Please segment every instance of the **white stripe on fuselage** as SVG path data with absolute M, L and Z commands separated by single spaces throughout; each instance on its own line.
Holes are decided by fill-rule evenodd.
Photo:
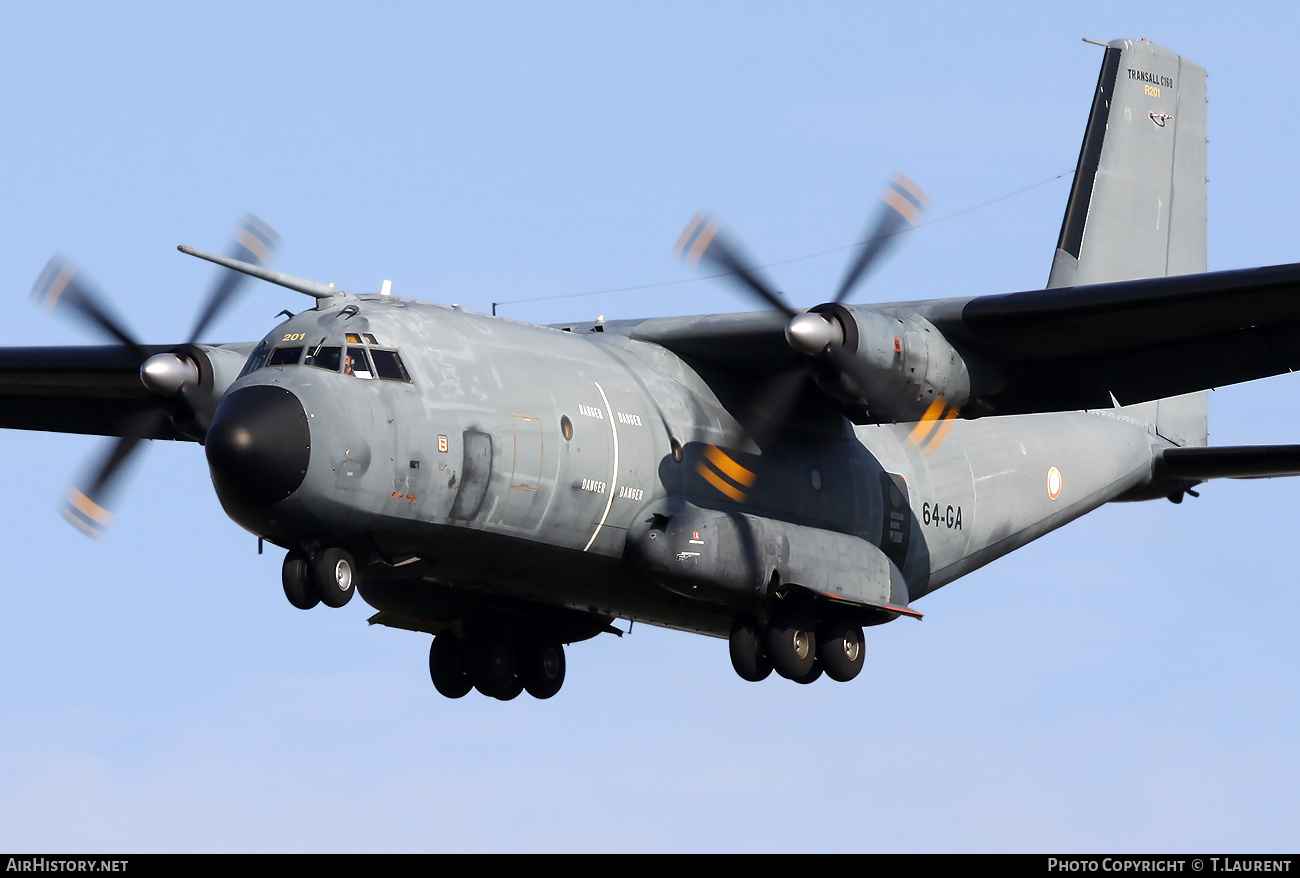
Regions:
M 594 543 L 604 524 L 611 508 L 618 476 L 618 462 L 619 452 L 616 422 L 611 408 L 605 393 L 599 382 L 594 382 L 604 404 L 610 426 L 613 445 L 613 451 L 612 472 L 609 483 L 609 492 L 606 505 L 601 517 L 590 539 L 582 551 L 587 552 Z

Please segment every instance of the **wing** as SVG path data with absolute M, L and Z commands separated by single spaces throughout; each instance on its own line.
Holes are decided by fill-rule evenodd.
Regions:
M 990 362 L 998 373 L 985 397 L 996 414 L 1012 415 L 1038 411 L 1068 411 L 1126 405 L 1277 375 L 1300 366 L 1300 263 L 1260 268 L 1006 294 L 970 299 L 958 306 L 918 306 L 954 345 Z
M 784 336 L 786 318 L 777 311 L 652 318 L 637 320 L 559 324 L 555 328 L 577 333 L 594 332 L 626 337 L 659 345 L 686 359 L 706 363 L 734 372 L 746 374 L 770 374 L 787 361 L 792 352 Z
M 1300 368 L 1300 263 L 1259 268 L 1049 289 L 988 296 L 847 307 L 845 311 L 865 327 L 864 313 L 872 311 L 902 318 L 919 318 L 936 328 L 969 365 L 984 413 L 1005 414 L 1082 410 L 1132 404 L 1272 376 Z M 602 331 L 658 344 L 685 358 L 746 375 L 774 374 L 790 362 L 782 314 L 764 313 L 652 319 L 566 326 L 573 331 Z
M 120 436 L 134 416 L 156 404 L 156 400 L 139 380 L 139 362 L 135 353 L 121 345 L 0 349 L 0 428 Z M 170 420 L 162 419 L 158 428 L 145 438 L 182 440 L 187 438 L 172 427 Z M 147 347 L 147 355 L 173 349 L 169 347 Z
M 985 395 L 995 413 L 1008 414 L 1100 408 L 1148 401 L 1285 373 L 1300 366 L 1300 263 L 1262 268 L 1139 280 L 980 297 L 957 303 L 917 303 L 916 310 L 926 317 L 957 347 L 991 363 L 998 374 Z

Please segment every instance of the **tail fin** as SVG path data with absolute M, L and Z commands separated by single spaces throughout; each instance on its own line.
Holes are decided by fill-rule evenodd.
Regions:
M 1206 131 L 1205 70 L 1171 52 L 1146 41 L 1118 40 L 1108 43 L 1048 284 L 1048 288 L 1199 272 L 1206 271 Z
M 1206 102 L 1204 69 L 1147 41 L 1115 40 L 1107 46 L 1048 283 L 1048 288 L 1206 272 Z M 1201 392 L 1135 406 L 1133 413 L 1153 423 L 1161 436 L 1181 447 L 1207 444 L 1207 393 Z

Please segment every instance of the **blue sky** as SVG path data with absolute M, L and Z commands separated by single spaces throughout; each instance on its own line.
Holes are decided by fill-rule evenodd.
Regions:
M 107 539 L 87 541 L 55 513 L 66 483 L 100 447 L 96 438 L 4 433 L 4 550 L 10 561 L 0 616 L 0 849 L 71 851 L 452 850 L 1250 851 L 1294 849 L 1300 820 L 1297 792 L 1295 482 L 1216 482 L 1197 501 L 1110 506 L 924 599 L 925 618 L 869 631 L 867 670 L 851 685 L 744 684 L 730 670 L 725 642 L 643 627 L 571 647 L 565 691 L 550 702 L 438 698 L 426 678 L 427 637 L 368 625 L 361 600 L 338 612 L 292 610 L 279 589 L 279 560 L 221 514 L 197 446 L 154 442 L 138 465 Z M 1028 289 L 1044 284 L 1070 178 L 1102 55 L 1079 38 L 1150 37 L 1209 69 L 1210 268 L 1224 269 L 1296 260 L 1296 14 L 1288 4 L 815 4 L 348 4 L 100 5 L 7 5 L 0 33 L 1 292 L 11 304 L 7 345 L 88 343 L 93 337 L 30 306 L 26 293 L 50 254 L 63 251 L 94 276 L 143 339 L 160 343 L 183 339 L 212 274 L 175 245 L 221 249 L 241 211 L 254 211 L 282 234 L 279 269 L 364 292 L 391 278 L 397 294 L 489 311 L 492 303 L 690 279 L 669 251 L 682 227 L 700 206 L 722 217 L 764 263 L 788 260 L 854 242 L 888 173 L 901 169 L 930 191 L 934 223 L 912 233 L 859 298 L 867 302 Z M 709 281 L 506 306 L 503 315 L 535 322 L 742 310 L 748 305 Z M 1217 444 L 1300 441 L 1293 377 L 1215 392 L 1210 436 Z M 257 339 L 300 295 L 260 284 L 212 331 L 214 340 Z M 834 253 L 772 270 L 794 301 L 809 305 L 829 295 L 845 257 Z M 1048 179 L 1028 193 L 943 219 Z

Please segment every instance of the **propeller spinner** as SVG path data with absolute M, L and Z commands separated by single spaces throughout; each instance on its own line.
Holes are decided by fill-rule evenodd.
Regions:
M 81 478 L 70 487 L 61 512 L 68 521 L 88 535 L 100 537 L 113 518 L 108 506 L 126 465 L 144 439 L 163 438 L 178 432 L 202 441 L 216 404 L 203 384 L 198 357 L 202 356 L 194 346 L 199 338 L 234 301 L 248 275 L 224 268 L 219 272 L 184 346 L 151 355 L 104 303 L 104 299 L 87 277 L 57 255 L 49 262 L 33 287 L 33 297 L 47 309 L 71 315 L 102 335 L 120 344 L 139 365 L 141 381 L 151 396 L 139 409 L 119 422 L 119 434 Z M 275 232 L 255 217 L 246 214 L 237 228 L 229 252 L 230 258 L 260 266 L 267 264 L 279 239 Z

